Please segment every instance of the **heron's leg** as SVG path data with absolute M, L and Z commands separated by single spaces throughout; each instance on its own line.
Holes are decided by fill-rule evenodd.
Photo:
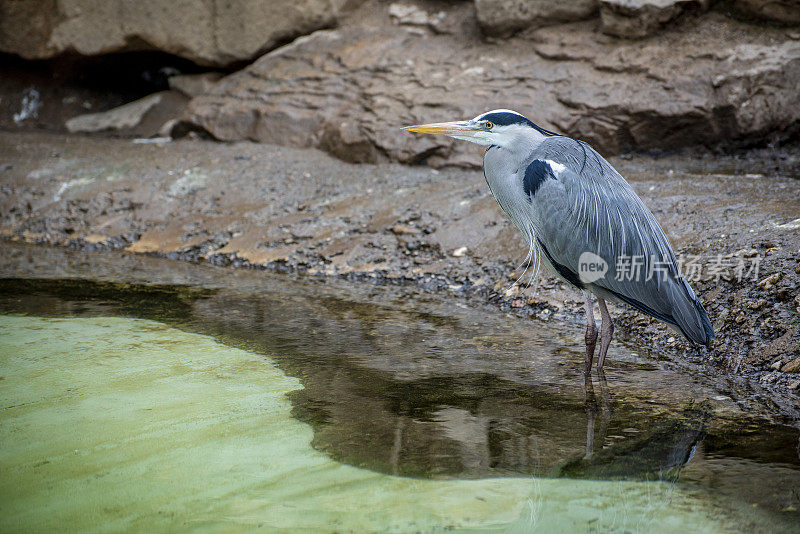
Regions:
M 585 307 L 586 313 L 586 326 L 585 341 L 586 347 L 585 366 L 585 372 L 590 372 L 591 370 L 594 354 L 598 334 L 594 316 L 592 298 L 588 291 L 585 295 L 586 299 Z
M 598 297 L 598 303 L 601 314 L 601 335 L 600 333 L 601 343 L 597 366 L 598 370 L 603 369 L 604 362 L 614 331 L 613 321 L 609 313 L 604 299 Z

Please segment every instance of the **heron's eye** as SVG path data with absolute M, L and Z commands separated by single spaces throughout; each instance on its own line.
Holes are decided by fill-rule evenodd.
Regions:
M 488 130 L 490 130 L 492 129 L 494 125 L 490 122 L 488 120 L 485 124 L 485 128 Z

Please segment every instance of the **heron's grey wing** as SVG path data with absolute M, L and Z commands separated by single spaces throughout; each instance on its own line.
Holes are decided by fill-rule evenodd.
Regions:
M 707 344 L 713 337 L 713 332 L 704 309 L 692 290 L 680 275 L 676 259 L 665 235 L 652 214 L 627 183 L 603 158 L 587 146 L 591 160 L 588 164 L 573 152 L 554 150 L 545 152 L 527 168 L 547 162 L 551 173 L 543 179 L 532 180 L 534 172 L 526 172 L 528 183 L 536 182 L 536 191 L 529 196 L 539 245 L 548 260 L 561 275 L 577 286 L 591 290 L 602 296 L 613 296 L 658 319 L 676 326 L 692 341 Z M 584 253 L 592 253 L 603 259 L 608 269 L 602 277 L 595 279 L 592 272 L 581 272 L 581 256 L 585 264 L 593 259 Z

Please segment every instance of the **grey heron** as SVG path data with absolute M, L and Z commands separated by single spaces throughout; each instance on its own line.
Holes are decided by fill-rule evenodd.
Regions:
M 596 297 L 601 314 L 600 347 L 596 367 L 602 370 L 614 328 L 605 300 L 620 301 L 675 328 L 690 341 L 708 346 L 714 335 L 707 313 L 680 271 L 675 255 L 666 236 L 654 216 L 618 171 L 587 143 L 546 130 L 515 111 L 499 109 L 484 113 L 470 120 L 409 126 L 403 128 L 411 132 L 445 135 L 486 146 L 483 163 L 484 176 L 490 191 L 502 209 L 527 240 L 535 272 L 542 263 L 568 284 L 584 293 L 586 320 L 586 372 L 591 370 L 598 334 L 594 314 L 592 296 Z

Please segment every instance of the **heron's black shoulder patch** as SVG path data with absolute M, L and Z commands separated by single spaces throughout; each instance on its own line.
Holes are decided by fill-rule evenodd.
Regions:
M 533 161 L 527 166 L 523 179 L 523 187 L 527 197 L 530 202 L 543 182 L 549 179 L 555 179 L 551 166 L 545 161 L 537 159 Z

